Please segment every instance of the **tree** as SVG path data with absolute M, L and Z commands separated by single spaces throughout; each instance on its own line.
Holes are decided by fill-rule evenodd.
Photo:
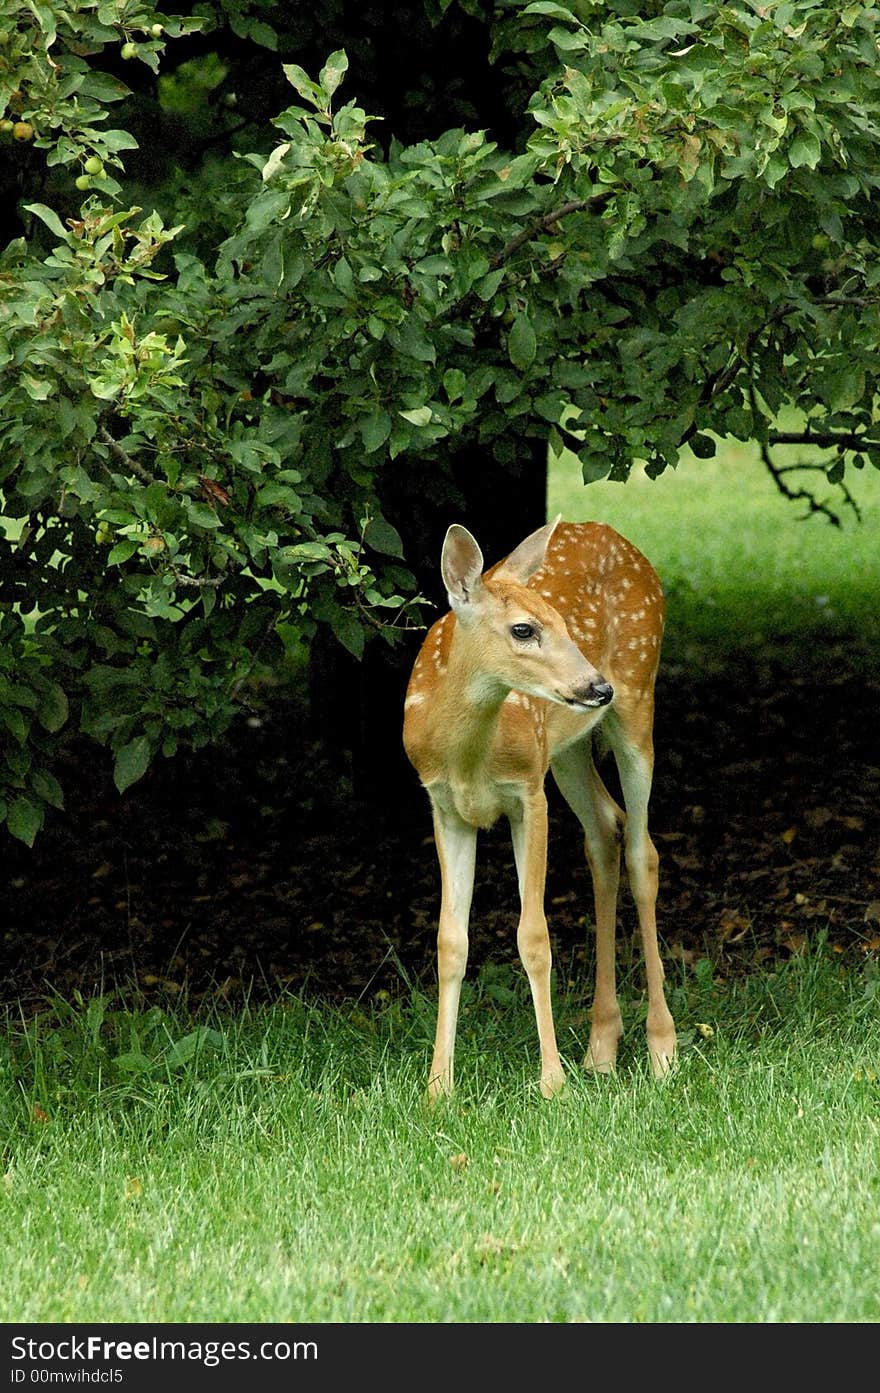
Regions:
M 358 660 L 372 634 L 394 643 L 421 616 L 418 595 L 438 534 L 469 500 L 536 486 L 548 446 L 576 448 L 586 478 L 625 478 L 637 459 L 654 475 L 675 464 L 683 442 L 708 457 L 718 434 L 758 439 L 780 486 L 835 521 L 837 510 L 775 463 L 774 446 L 796 440 L 828 447 L 824 476 L 852 503 L 846 469 L 880 464 L 878 427 L 877 10 L 792 0 L 766 5 L 679 0 L 649 6 L 588 0 L 507 7 L 460 6 L 490 29 L 518 127 L 507 146 L 463 125 L 413 143 L 375 137 L 376 122 L 347 89 L 348 53 L 338 48 L 311 75 L 299 62 L 278 61 L 289 103 L 259 135 L 243 131 L 244 156 L 225 158 L 211 136 L 196 166 L 149 181 L 141 167 L 137 205 L 126 197 L 131 132 L 106 125 L 117 101 L 141 133 L 170 90 L 154 85 L 167 53 L 204 28 L 201 75 L 224 16 L 171 18 L 136 0 L 89 0 L 77 7 L 2 3 L 0 89 L 7 160 L 23 162 L 22 227 L 0 258 L 0 512 L 6 532 L 0 569 L 0 727 L 5 731 L 0 812 L 12 834 L 32 843 L 48 805 L 63 805 L 55 758 L 64 733 L 77 728 L 112 750 L 117 787 L 129 788 L 157 754 L 214 740 L 232 720 L 255 662 L 283 651 L 305 653 L 325 631 Z M 269 26 L 273 5 L 228 6 L 232 27 Z M 135 97 L 104 61 L 125 68 L 142 63 L 153 85 Z M 796 411 L 796 427 L 779 429 L 782 407 Z

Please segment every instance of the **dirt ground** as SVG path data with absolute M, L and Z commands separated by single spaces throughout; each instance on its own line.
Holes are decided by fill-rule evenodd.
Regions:
M 433 992 L 438 880 L 426 797 L 414 780 L 398 805 L 355 797 L 347 780 L 309 737 L 298 706 L 271 691 L 213 749 L 175 762 L 162 761 L 122 798 L 114 791 L 106 752 L 71 746 L 67 756 L 67 812 L 54 815 L 32 850 L 7 840 L 0 886 L 0 994 L 35 1010 L 51 991 L 65 995 L 136 986 L 146 999 L 186 994 L 191 1004 L 270 999 L 289 989 L 336 1002 L 406 992 L 408 980 Z M 798 951 L 819 934 L 855 962 L 880 949 L 880 759 L 878 686 L 867 682 L 842 639 L 809 653 L 753 652 L 732 659 L 699 652 L 660 669 L 652 829 L 661 857 L 660 929 L 666 958 L 690 965 L 706 956 L 720 975 L 754 970 Z M 589 994 L 591 891 L 577 826 L 553 787 L 547 901 L 557 967 Z M 515 961 L 516 885 L 506 827 L 482 836 L 472 920 L 470 976 L 487 964 Z M 624 889 L 620 905 L 621 955 L 633 949 L 634 910 Z

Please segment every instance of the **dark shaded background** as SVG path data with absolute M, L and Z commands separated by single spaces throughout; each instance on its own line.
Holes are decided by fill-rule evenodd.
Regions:
M 344 758 L 318 745 L 299 694 L 268 684 L 253 693 L 253 708 L 214 750 L 158 764 L 121 798 L 112 785 L 109 756 L 70 743 L 67 813 L 55 815 L 32 851 L 8 841 L 0 897 L 0 995 L 33 1009 L 52 991 L 136 989 L 149 1001 L 187 994 L 191 1004 L 274 999 L 289 989 L 334 1002 L 408 992 L 409 981 L 433 992 L 438 882 L 427 799 L 413 776 L 400 800 L 354 794 Z M 877 740 L 878 685 L 865 681 L 845 639 L 807 652 L 779 650 L 720 660 L 695 650 L 685 665 L 664 663 L 658 684 L 657 749 L 652 828 L 661 855 L 660 932 L 671 973 L 708 957 L 718 977 L 764 968 L 826 934 L 833 949 L 857 964 L 880 949 L 880 751 Z M 591 892 L 576 823 L 553 787 L 547 903 L 558 972 L 591 995 Z M 482 835 L 472 921 L 471 978 L 489 963 L 515 962 L 516 884 L 506 825 Z M 624 966 L 633 962 L 635 915 L 626 889 L 621 896 L 619 953 Z

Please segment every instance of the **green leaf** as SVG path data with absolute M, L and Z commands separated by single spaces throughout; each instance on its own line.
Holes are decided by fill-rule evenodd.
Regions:
M 845 472 L 845 458 L 841 455 L 827 468 L 826 475 L 829 481 L 833 484 L 840 484 L 844 478 Z
M 365 450 L 370 453 L 379 448 L 387 439 L 391 432 L 392 422 L 389 414 L 385 409 L 380 409 L 360 422 L 361 436 Z
M 816 136 L 805 130 L 801 130 L 796 136 L 789 147 L 788 154 L 790 165 L 794 168 L 806 166 L 812 169 L 817 165 L 821 156 L 821 145 Z
M 67 723 L 69 712 L 67 696 L 59 685 L 47 679 L 41 687 L 39 702 L 37 708 L 37 717 L 44 728 L 51 733 L 56 733 Z
M 548 0 L 535 0 L 535 3 L 527 5 L 523 11 L 524 15 L 539 14 L 564 19 L 574 23 L 578 22 L 571 10 L 557 3 L 552 3 Z
M 4 751 L 4 762 L 15 778 L 21 779 L 26 775 L 31 765 L 31 751 L 28 745 L 7 747 Z
M 290 205 L 290 193 L 285 191 L 273 189 L 257 196 L 248 208 L 247 215 L 248 230 L 255 234 L 264 231 L 269 225 L 286 216 Z
M 558 47 L 566 51 L 583 50 L 589 47 L 589 37 L 584 33 L 574 34 L 555 25 L 548 34 L 548 39 Z
M 25 204 L 25 209 L 39 218 L 48 226 L 51 231 L 64 240 L 66 240 L 68 235 L 58 215 L 49 207 L 41 203 Z
M 400 328 L 389 329 L 388 334 L 389 339 L 395 349 L 406 356 L 419 361 L 433 364 L 436 360 L 436 350 L 434 344 L 428 338 L 414 318 L 409 317 Z
M 820 377 L 817 389 L 819 395 L 827 401 L 833 410 L 837 412 L 850 410 L 861 400 L 865 392 L 866 381 L 864 369 L 858 365 L 845 362 L 829 369 Z
M 63 790 L 55 777 L 46 770 L 34 770 L 31 776 L 32 787 L 39 797 L 45 802 L 60 810 L 64 808 Z
M 27 739 L 27 726 L 20 710 L 15 706 L 8 706 L 0 711 L 0 717 L 19 745 L 24 745 Z
M 297 512 L 301 511 L 302 503 L 300 496 L 293 488 L 288 485 L 279 483 L 268 483 L 260 488 L 257 492 L 257 501 L 260 507 L 280 506 Z
M 129 559 L 138 549 L 140 545 L 139 539 L 131 538 L 127 538 L 113 547 L 107 557 L 107 565 L 118 565 Z
M 340 50 L 330 55 L 324 67 L 319 74 L 319 82 L 325 93 L 330 97 L 336 91 L 343 79 L 348 68 L 348 60 L 344 51 Z
M 104 145 L 113 152 L 138 148 L 138 143 L 130 133 L 121 129 L 109 129 L 101 132 L 101 138 Z
M 331 550 L 325 543 L 308 541 L 285 547 L 281 553 L 283 559 L 312 561 L 329 560 L 333 557 Z
M 95 665 L 85 675 L 85 680 L 94 691 L 102 695 L 115 686 L 134 686 L 140 684 L 141 678 L 137 671 L 127 668 L 116 667 L 105 665 Z
M 528 315 L 523 312 L 516 316 L 508 338 L 508 352 L 511 363 L 521 371 L 527 370 L 534 361 L 536 354 L 536 335 Z
M 465 373 L 459 369 L 449 368 L 443 375 L 443 386 L 451 403 L 463 397 L 467 386 L 467 378 Z
M 319 86 L 311 79 L 300 65 L 293 63 L 282 65 L 282 71 L 287 79 L 303 99 L 318 107 L 322 105 L 323 95 Z
M 604 478 L 608 475 L 612 462 L 611 458 L 604 453 L 593 451 L 578 452 L 578 454 L 584 483 L 594 482 Z
M 697 433 L 692 437 L 688 443 L 692 452 L 697 458 L 704 459 L 708 459 L 715 456 L 717 447 L 717 443 L 714 438 L 704 433 Z
M 165 1063 L 173 1068 L 188 1063 L 202 1048 L 222 1048 L 225 1043 L 223 1034 L 210 1027 L 198 1025 L 193 1031 L 173 1042 L 165 1057 Z
M 30 8 L 38 20 L 41 29 L 45 37 L 46 49 L 50 49 L 55 43 L 57 34 L 56 17 L 50 6 L 35 3 L 35 0 L 31 0 Z
M 400 410 L 398 414 L 413 425 L 420 426 L 426 426 L 431 422 L 433 413 L 430 406 L 425 405 L 420 407 L 408 410 Z
M 156 1067 L 158 1061 L 152 1060 L 141 1051 L 134 1050 L 121 1053 L 113 1057 L 113 1064 L 118 1068 L 127 1072 L 143 1074 L 147 1074 Z
M 88 95 L 100 102 L 110 102 L 120 100 L 131 94 L 131 89 L 124 83 L 117 78 L 105 73 L 90 72 L 84 75 L 80 92 Z
M 332 272 L 332 276 L 335 286 L 347 297 L 354 293 L 354 279 L 351 266 L 344 256 L 336 264 Z
M 452 272 L 452 263 L 447 256 L 431 255 L 417 262 L 413 268 L 416 272 L 434 276 L 449 276 Z
M 213 508 L 206 504 L 198 502 L 187 502 L 186 511 L 191 522 L 199 527 L 213 529 L 220 527 L 220 522 Z
M 505 270 L 503 267 L 489 273 L 475 283 L 474 289 L 479 298 L 485 302 L 490 301 L 504 279 Z
M 269 24 L 256 20 L 250 20 L 248 24 L 248 37 L 255 43 L 272 51 L 277 51 L 278 45 L 278 40 L 276 32 Z
M 364 540 L 373 549 L 383 554 L 402 558 L 404 554 L 402 540 L 397 530 L 382 517 L 374 517 L 368 523 L 364 532 Z
M 145 736 L 139 736 L 124 746 L 117 752 L 114 764 L 114 783 L 121 794 L 143 776 L 149 766 L 152 753 L 150 743 Z
M 51 381 L 34 377 L 33 374 L 25 372 L 22 376 L 22 384 L 33 401 L 46 401 L 55 389 Z
M 354 614 L 346 610 L 338 610 L 330 618 L 331 627 L 337 639 L 356 659 L 360 659 L 363 653 L 365 639 L 364 630 Z
M 44 813 L 42 809 L 27 797 L 19 796 L 10 805 L 6 820 L 9 833 L 31 847 L 42 825 Z

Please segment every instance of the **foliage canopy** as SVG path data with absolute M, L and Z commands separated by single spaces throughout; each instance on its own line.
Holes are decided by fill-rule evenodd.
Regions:
M 822 468 L 851 502 L 845 471 L 880 464 L 877 418 L 880 51 L 877 8 L 822 0 L 461 3 L 488 33 L 518 131 L 510 146 L 464 126 L 409 144 L 382 130 L 347 87 L 348 51 L 332 51 L 314 73 L 278 54 L 281 6 L 231 0 L 169 17 L 140 0 L 0 0 L 0 155 L 18 185 L 19 231 L 0 254 L 0 813 L 10 832 L 31 843 L 49 806 L 64 806 L 56 766 L 59 742 L 79 729 L 112 751 L 120 791 L 141 777 L 155 754 L 215 739 L 228 725 L 257 656 L 304 649 L 325 624 L 356 657 L 367 635 L 393 640 L 418 617 L 417 586 L 387 491 L 403 472 L 442 506 L 447 456 L 468 442 L 502 482 L 523 450 L 574 447 L 586 478 L 625 478 L 637 459 L 654 474 L 674 465 L 683 442 L 709 456 L 713 435 L 759 439 L 782 488 L 831 515 L 822 497 L 790 487 L 773 461 L 773 444 L 802 439 L 830 451 Z M 208 138 L 197 167 L 127 176 L 125 160 L 138 160 L 152 125 L 183 94 L 198 114 L 223 84 L 211 77 L 221 34 L 262 49 L 286 80 L 289 104 L 259 130 L 242 130 L 238 154 Z M 228 90 L 212 111 L 231 150 L 237 143 Z M 797 408 L 797 432 L 777 428 L 779 410 Z M 426 6 L 437 23 L 456 6 Z

